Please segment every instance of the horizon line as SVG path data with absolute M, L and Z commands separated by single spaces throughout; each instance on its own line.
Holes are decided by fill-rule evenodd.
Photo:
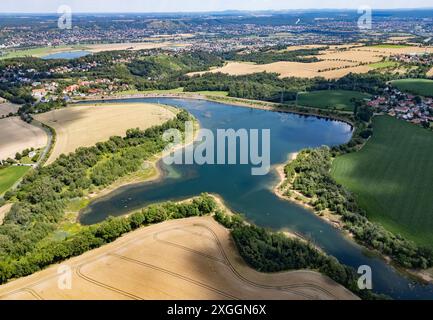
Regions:
M 211 13 L 238 12 L 243 13 L 266 12 L 285 12 L 304 11 L 308 12 L 317 11 L 357 11 L 359 8 L 336 8 L 330 7 L 328 8 L 322 8 L 318 9 L 314 8 L 303 8 L 281 9 L 274 9 L 252 10 L 232 9 L 216 10 L 194 11 L 127 11 L 123 12 L 119 11 L 78 11 L 74 14 L 189 14 Z M 374 12 L 374 10 L 381 11 L 397 11 L 420 10 L 432 10 L 433 6 L 431 7 L 408 7 L 386 8 L 375 8 L 371 7 Z M 54 14 L 59 14 L 55 11 L 50 12 L 0 12 L 0 16 L 2 15 L 25 14 L 33 14 L 31 15 L 39 14 L 43 15 Z

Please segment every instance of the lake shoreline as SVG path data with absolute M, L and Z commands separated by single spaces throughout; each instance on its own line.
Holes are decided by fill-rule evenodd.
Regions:
M 194 118 L 194 135 L 192 139 L 183 142 L 174 146 L 169 150 L 163 151 L 153 156 L 149 159 L 142 162 L 149 164 L 152 170 L 149 176 L 144 179 L 140 177 L 139 172 L 132 173 L 125 177 L 119 179 L 110 185 L 106 187 L 91 193 L 83 197 L 84 199 L 89 200 L 88 204 L 78 212 L 77 218 L 77 222 L 81 224 L 79 220 L 82 215 L 82 211 L 93 202 L 104 197 L 113 192 L 123 187 L 156 182 L 164 179 L 164 173 L 159 163 L 162 159 L 172 153 L 192 145 L 198 136 L 200 128 L 200 124 L 197 119 Z
M 345 113 L 325 115 L 320 113 L 320 109 L 311 108 L 302 106 L 302 108 L 308 108 L 308 112 L 296 109 L 297 107 L 289 109 L 288 107 L 283 107 L 278 103 L 231 97 L 220 97 L 216 96 L 199 94 L 193 92 L 189 93 L 158 94 L 150 93 L 148 94 L 144 93 L 132 94 L 128 95 L 98 96 L 87 97 L 84 99 L 74 99 L 71 103 L 78 103 L 96 101 L 107 102 L 105 101 L 118 100 L 156 98 L 185 99 L 209 101 L 222 104 L 261 110 L 277 112 L 294 114 L 302 116 L 308 116 L 335 121 L 339 121 L 350 125 L 352 130 L 355 128 L 354 123 L 343 115 Z

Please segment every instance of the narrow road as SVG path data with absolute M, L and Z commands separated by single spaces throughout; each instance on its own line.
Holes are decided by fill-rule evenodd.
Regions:
M 47 156 L 51 149 L 53 141 L 53 136 L 51 130 L 50 130 L 44 125 L 40 122 L 36 120 L 33 120 L 31 124 L 40 128 L 44 130 L 47 134 L 48 140 L 47 144 L 41 154 L 35 166 L 36 168 L 42 166 L 46 160 Z
M 46 160 L 47 156 L 51 149 L 53 141 L 53 136 L 50 130 L 43 125 L 39 122 L 35 120 L 34 119 L 31 123 L 31 124 L 44 130 L 47 134 L 48 139 L 47 144 L 41 154 L 38 160 L 32 167 L 35 169 L 43 165 Z M 23 177 L 22 177 L 14 183 L 12 187 L 8 190 L 15 190 L 23 180 Z M 1 196 L 0 196 L 1 199 L 3 197 Z

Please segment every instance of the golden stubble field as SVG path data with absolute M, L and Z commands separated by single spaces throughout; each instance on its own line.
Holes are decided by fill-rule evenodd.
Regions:
M 16 104 L 14 104 L 4 100 L 5 99 L 0 99 L 0 118 L 4 116 L 8 115 L 11 113 L 16 114 L 20 106 Z
M 174 117 L 174 113 L 163 106 L 154 104 L 140 103 L 125 103 L 123 104 L 104 104 L 72 106 L 63 109 L 55 110 L 35 116 L 37 120 L 53 128 L 56 132 L 56 142 L 52 152 L 46 164 L 49 164 L 56 160 L 61 154 L 68 154 L 75 151 L 78 147 L 89 147 L 94 145 L 98 142 L 102 142 L 107 140 L 112 136 L 124 136 L 127 130 L 133 128 L 145 129 L 155 125 L 161 124 Z
M 86 50 L 95 53 L 108 51 L 125 50 L 131 50 L 135 51 L 140 50 L 146 50 L 162 48 L 173 47 L 183 47 L 188 46 L 191 44 L 182 43 L 178 43 L 175 41 L 165 41 L 163 42 L 156 42 L 120 43 L 102 44 L 86 45 Z
M 247 266 L 238 254 L 229 232 L 210 217 L 196 217 L 187 219 L 170 221 L 137 230 L 126 235 L 112 243 L 25 278 L 14 281 L 0 287 L 0 299 L 156 299 L 160 300 L 181 299 L 301 299 L 358 299 L 353 294 L 327 277 L 312 271 L 298 271 L 267 274 L 257 272 Z
M 225 66 L 207 71 L 190 73 L 191 76 L 208 72 L 215 73 L 219 72 L 231 75 L 242 75 L 263 72 L 278 73 L 281 78 L 290 77 L 302 77 L 306 78 L 323 77 L 329 79 L 338 79 L 350 73 L 366 73 L 372 69 L 368 64 L 379 62 L 385 58 L 395 54 L 425 53 L 423 52 L 433 53 L 433 47 L 422 48 L 418 47 L 389 48 L 361 46 L 357 43 L 352 45 L 330 46 L 329 49 L 323 50 L 316 56 L 320 61 L 311 63 L 289 62 L 284 61 L 260 65 L 252 63 L 240 62 L 228 62 Z M 307 45 L 303 46 L 288 47 L 287 51 L 316 48 L 324 46 Z
M 4 119 L 0 119 L 0 159 L 15 158 L 16 152 L 21 152 L 25 149 L 33 147 L 35 149 L 43 147 L 48 143 L 48 138 L 46 132 L 42 129 L 22 121 L 19 117 L 9 117 Z

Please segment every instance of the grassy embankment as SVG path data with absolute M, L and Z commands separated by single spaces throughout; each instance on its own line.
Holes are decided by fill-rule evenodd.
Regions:
M 184 91 L 184 87 L 180 87 L 175 89 L 161 90 L 147 90 L 143 91 L 135 90 L 129 90 L 121 92 L 117 95 L 123 95 L 123 96 L 139 94 L 173 94 L 182 93 L 199 94 L 207 96 L 228 96 L 228 92 L 224 91 L 206 91 L 188 92 Z
M 340 183 L 354 193 L 360 206 L 366 209 L 369 219 L 382 225 L 389 230 L 396 234 L 400 234 L 418 244 L 433 248 L 433 194 L 432 184 L 433 174 L 433 134 L 421 128 L 406 122 L 386 116 L 374 118 L 374 135 L 361 151 L 344 155 L 335 159 L 332 169 L 332 176 Z
M 354 111 L 354 104 L 352 99 L 363 99 L 368 98 L 371 96 L 368 94 L 356 91 L 340 90 L 322 90 L 320 91 L 314 91 L 310 92 L 300 93 L 298 97 L 298 105 L 303 106 L 324 109 L 347 111 Z

